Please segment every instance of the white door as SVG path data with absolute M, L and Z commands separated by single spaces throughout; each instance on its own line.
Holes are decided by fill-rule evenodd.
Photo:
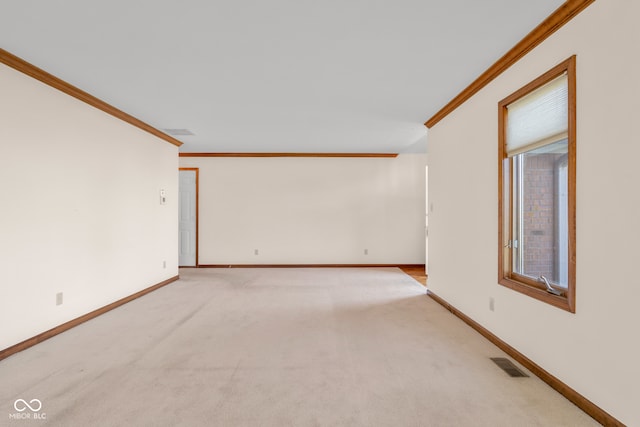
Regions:
M 190 266 L 196 267 L 197 225 L 197 170 L 179 170 L 179 177 L 179 266 Z
M 430 207 L 428 193 L 429 189 L 428 182 L 428 165 L 425 168 L 425 185 L 426 195 L 425 199 L 426 203 L 425 208 L 426 213 L 425 218 L 425 271 L 428 275 L 428 251 L 429 221 L 428 222 L 429 216 L 429 212 L 433 209 L 431 205 Z

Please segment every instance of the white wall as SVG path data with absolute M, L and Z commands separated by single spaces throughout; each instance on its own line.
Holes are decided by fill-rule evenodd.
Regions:
M 406 154 L 393 158 L 200 158 L 184 157 L 180 159 L 181 167 L 200 167 L 200 239 L 199 264 L 334 264 L 424 263 L 425 251 L 424 235 L 425 193 L 425 154 Z M 256 248 L 260 255 L 253 254 Z
M 429 131 L 429 197 L 434 209 L 430 212 L 429 269 L 429 288 L 567 384 L 624 423 L 638 425 L 640 418 L 638 384 L 640 380 L 640 347 L 637 330 L 640 323 L 638 265 L 640 234 L 640 177 L 637 123 L 640 110 L 640 59 L 638 55 L 640 3 L 634 0 L 602 0 L 596 2 L 459 108 Z M 573 54 L 577 54 L 577 312 L 572 314 L 497 285 L 497 121 L 497 102 Z M 489 311 L 489 297 L 495 298 L 495 312 Z
M 0 348 L 3 349 L 140 290 L 177 275 L 177 188 L 178 148 L 12 69 L 0 63 L 0 192 L 2 199 L 0 218 Z M 162 187 L 168 192 L 168 204 L 159 205 L 159 191 Z M 56 306 L 57 292 L 64 292 L 64 304 Z

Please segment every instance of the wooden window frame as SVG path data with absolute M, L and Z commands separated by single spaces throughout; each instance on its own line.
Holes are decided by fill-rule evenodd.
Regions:
M 498 109 L 498 241 L 498 283 L 511 289 L 575 314 L 576 274 L 576 56 L 574 55 L 499 102 Z M 506 144 L 507 106 L 556 78 L 567 72 L 568 96 L 568 229 L 568 287 L 561 297 L 547 292 L 545 286 L 528 277 L 513 272 L 512 251 L 507 243 L 511 237 L 513 216 L 511 207 L 513 196 L 511 188 L 513 168 L 507 159 Z M 510 191 L 509 195 L 505 197 L 504 191 L 507 184 Z M 505 207 L 509 209 L 506 213 Z

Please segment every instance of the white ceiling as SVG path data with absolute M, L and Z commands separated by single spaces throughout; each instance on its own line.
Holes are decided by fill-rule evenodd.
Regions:
M 559 6 L 563 0 L 292 0 L 120 0 L 98 1 L 76 0 L 0 0 L 0 47 L 20 57 L 157 128 L 188 128 L 195 136 L 180 136 L 182 152 L 421 152 L 426 149 L 426 130 L 422 124 Z

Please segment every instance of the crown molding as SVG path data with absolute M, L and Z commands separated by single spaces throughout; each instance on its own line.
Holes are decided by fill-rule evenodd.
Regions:
M 96 108 L 168 142 L 178 147 L 182 145 L 182 142 L 164 133 L 132 116 L 118 109 L 88 93 L 64 81 L 41 69 L 12 54 L 5 50 L 0 48 L 0 62 L 41 82 Z
M 398 156 L 398 153 L 290 153 L 292 152 L 286 153 L 193 153 L 186 152 L 178 154 L 181 157 L 313 157 L 336 158 L 360 158 L 364 157 L 369 158 L 394 158 Z
M 568 0 L 557 9 L 518 43 L 454 98 L 428 120 L 424 123 L 427 128 L 432 127 L 496 78 L 529 52 L 567 23 L 588 6 L 596 0 Z

